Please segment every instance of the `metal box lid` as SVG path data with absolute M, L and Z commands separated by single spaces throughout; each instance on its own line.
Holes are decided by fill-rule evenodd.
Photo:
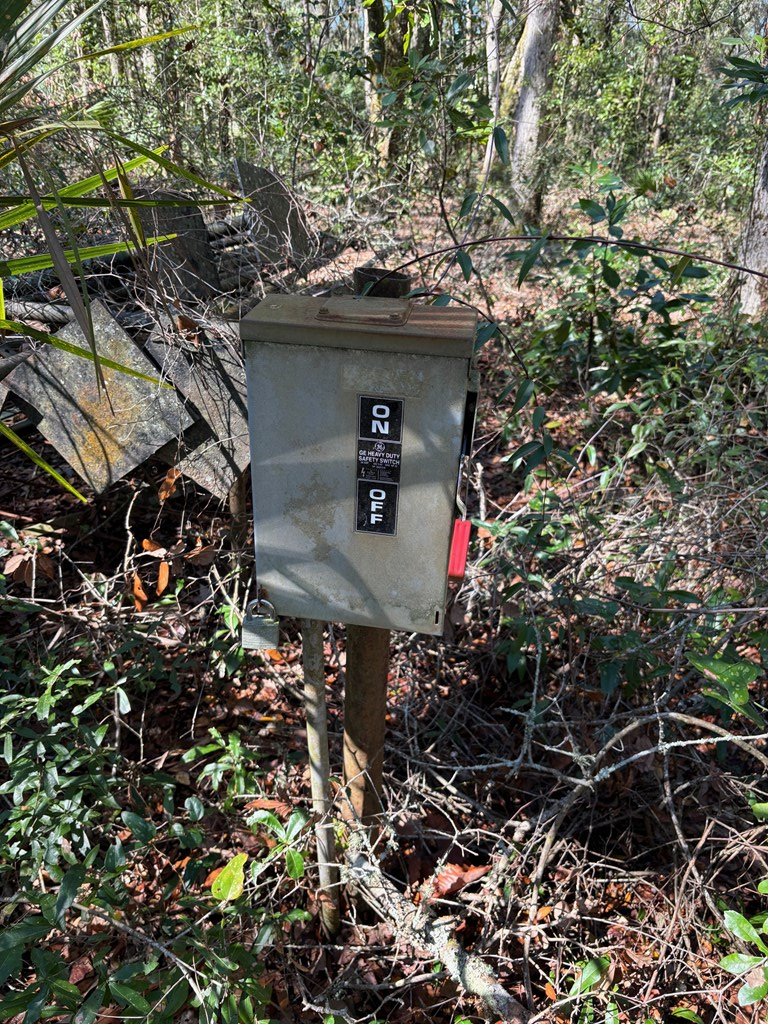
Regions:
M 470 359 L 473 353 L 476 311 L 461 307 L 438 307 L 416 304 L 410 300 L 362 297 L 319 298 L 296 295 L 268 296 L 240 322 L 241 339 L 245 342 L 256 341 L 406 353 Z

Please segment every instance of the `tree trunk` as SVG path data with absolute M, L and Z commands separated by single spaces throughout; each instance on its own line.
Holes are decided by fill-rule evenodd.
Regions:
M 764 273 L 768 273 L 768 132 L 766 132 L 759 160 L 748 216 L 740 244 L 738 262 L 743 265 Z M 741 312 L 751 317 L 759 316 L 768 303 L 768 280 L 750 275 L 736 275 L 733 284 L 735 296 L 741 307 Z
M 363 8 L 364 29 L 363 34 L 364 54 L 368 72 L 364 80 L 366 111 L 369 123 L 372 127 L 381 117 L 381 105 L 378 89 L 383 75 L 384 53 L 383 35 L 385 27 L 383 0 L 376 0 Z
M 486 67 L 489 104 L 493 112 L 494 122 L 498 121 L 500 110 L 501 86 L 500 33 L 504 10 L 503 0 L 494 0 L 488 10 L 485 34 Z M 485 184 L 489 176 L 493 160 L 494 152 L 493 135 L 488 138 L 481 175 L 481 189 Z
M 558 0 L 528 0 L 525 25 L 512 62 L 517 74 L 513 94 L 516 98 L 512 117 L 515 127 L 515 135 L 510 155 L 510 171 L 512 183 L 521 195 L 521 209 L 524 219 L 537 216 L 540 208 L 541 192 L 535 182 L 540 150 L 541 108 L 548 81 L 558 16 Z
M 654 130 L 652 142 L 652 153 L 655 154 L 658 150 L 664 138 L 667 112 L 674 98 L 677 84 L 676 79 L 672 77 L 668 88 L 663 93 L 659 101 L 654 122 Z

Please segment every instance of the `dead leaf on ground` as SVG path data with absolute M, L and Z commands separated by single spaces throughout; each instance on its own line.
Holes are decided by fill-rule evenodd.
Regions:
M 471 866 L 455 864 L 446 864 L 428 885 L 429 892 L 427 899 L 454 894 L 486 874 L 491 869 L 491 865 L 481 866 Z

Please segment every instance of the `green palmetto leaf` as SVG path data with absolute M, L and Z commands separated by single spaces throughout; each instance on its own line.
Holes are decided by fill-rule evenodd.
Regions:
M 28 445 L 10 428 L 0 421 L 0 434 L 9 440 L 41 469 L 49 475 L 68 491 L 81 501 L 87 504 L 87 499 Z
M 112 54 L 119 53 L 154 44 L 185 33 L 199 29 L 198 25 L 192 24 L 153 35 L 130 40 L 124 43 L 117 44 L 101 50 L 89 52 L 72 59 L 71 63 L 95 59 Z
M 59 43 L 74 31 L 107 1 L 98 0 L 76 16 L 52 31 L 45 32 L 59 13 L 70 0 L 49 0 L 38 5 L 11 33 L 4 33 L 7 45 L 3 69 L 0 73 L 0 113 L 16 104 L 30 91 L 52 74 L 57 69 L 52 69 L 32 79 L 25 76 Z
M 99 125 L 99 128 L 111 138 L 128 149 L 146 156 L 160 166 L 172 173 L 177 174 L 205 189 L 215 192 L 233 201 L 240 202 L 248 201 L 233 192 L 203 178 L 173 162 L 164 158 L 155 151 L 147 148 L 137 142 Z
M 14 145 L 4 150 L 0 155 L 0 171 L 9 164 L 16 161 L 18 152 L 25 153 L 32 149 L 34 146 L 55 134 L 59 131 L 63 130 L 68 126 L 62 125 L 55 127 L 48 127 L 41 130 L 37 130 L 38 133 L 29 138 L 16 138 L 10 127 L 8 137 L 14 136 Z M 13 121 L 7 124 L 12 125 Z
M 49 253 L 63 289 L 79 325 L 93 353 L 98 388 L 103 388 L 105 384 L 98 357 L 84 278 L 77 248 L 72 248 L 69 259 L 60 244 L 55 230 L 42 201 L 24 157 L 19 154 L 18 161 L 24 177 L 25 183 L 32 197 L 39 222 L 44 234 Z M 74 276 L 70 268 L 72 262 L 77 266 L 83 287 L 83 294 L 81 294 Z M 69 226 L 65 218 L 65 223 L 69 233 Z
M 0 317 L 0 330 L 8 330 L 47 344 L 73 355 L 93 361 L 93 353 L 89 350 L 68 342 L 56 336 L 38 330 L 21 323 L 4 319 L 4 317 Z M 173 386 L 153 376 L 148 375 L 102 356 L 100 362 L 102 366 L 145 381 L 154 385 L 160 386 L 173 390 Z
M 82 199 L 88 193 L 103 185 L 105 181 L 110 182 L 116 179 L 118 170 L 114 167 L 66 186 L 57 191 L 56 195 L 45 195 L 40 198 L 45 209 L 51 209 L 61 204 L 65 206 L 74 205 L 95 205 L 101 207 L 109 207 L 117 201 L 111 198 L 86 200 Z M 35 215 L 35 207 L 31 196 L 9 196 L 0 198 L 0 206 L 11 205 L 12 209 L 0 216 L 0 231 L 13 226 Z M 122 165 L 126 171 L 135 169 L 147 163 L 148 157 L 141 155 Z M 159 147 L 159 153 L 168 147 Z
M 143 227 L 138 211 L 134 208 L 128 207 L 126 210 L 126 215 L 131 231 L 133 240 L 138 243 L 141 247 L 146 247 L 146 239 Z M 127 174 L 119 161 L 116 166 L 118 183 L 123 200 L 129 201 L 134 198 L 133 192 Z
M 42 254 L 35 256 L 18 258 L 14 260 L 0 261 L 0 277 L 5 277 L 47 269 L 54 266 L 50 256 L 46 254 Z M 129 252 L 136 248 L 135 244 L 129 241 L 107 243 L 79 248 L 79 255 L 82 260 L 96 259 L 122 252 Z M 147 245 L 158 244 L 176 238 L 175 233 L 161 236 L 153 236 L 147 239 Z M 74 262 L 74 253 L 68 250 L 62 250 L 67 261 Z

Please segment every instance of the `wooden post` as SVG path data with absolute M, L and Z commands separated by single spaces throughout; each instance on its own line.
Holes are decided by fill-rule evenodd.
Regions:
M 390 636 L 390 630 L 348 624 L 344 708 L 344 783 L 347 796 L 344 813 L 347 818 L 368 825 L 381 813 L 382 783 Z M 410 278 L 400 273 L 389 274 L 384 268 L 358 268 L 354 275 L 355 293 L 369 296 L 395 298 L 403 297 L 411 288 Z
M 347 659 L 345 679 L 344 716 L 344 780 L 347 797 L 344 807 L 345 817 L 370 825 L 381 811 L 381 802 L 387 687 L 389 668 L 390 630 L 348 624 L 347 631 Z

